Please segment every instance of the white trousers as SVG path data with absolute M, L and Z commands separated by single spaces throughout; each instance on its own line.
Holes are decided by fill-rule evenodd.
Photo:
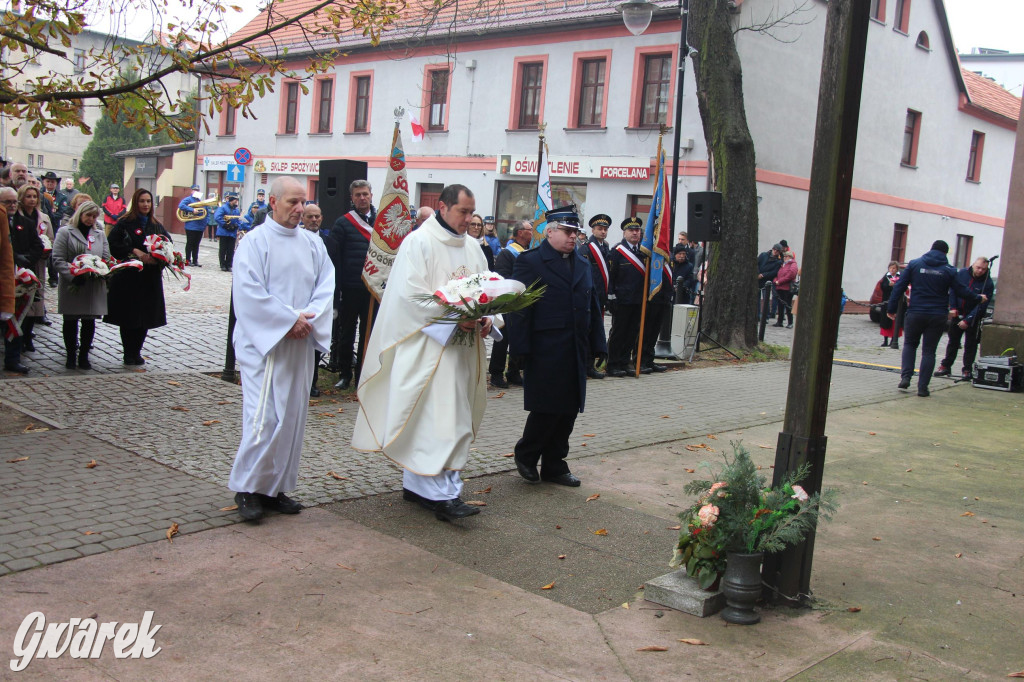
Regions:
M 460 496 L 463 486 L 459 471 L 453 470 L 445 470 L 435 476 L 429 476 L 419 475 L 404 468 L 403 473 L 403 487 L 426 499 L 437 501 L 454 499 Z

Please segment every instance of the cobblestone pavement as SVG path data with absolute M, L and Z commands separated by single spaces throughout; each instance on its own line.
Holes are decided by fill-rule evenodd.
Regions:
M 123 369 L 115 329 L 99 324 L 93 372 L 64 370 L 59 327 L 40 328 L 32 375 L 0 381 L 0 399 L 50 419 L 66 428 L 3 438 L 0 491 L 7 503 L 0 512 L 0 573 L 163 538 L 171 521 L 187 532 L 238 521 L 236 514 L 219 510 L 233 502 L 226 485 L 241 429 L 241 388 L 202 373 L 220 370 L 224 350 L 229 274 L 218 271 L 210 242 L 204 242 L 202 259 L 212 266 L 196 272 L 191 293 L 166 283 L 170 324 L 147 339 L 145 371 Z M 586 413 L 577 420 L 570 457 L 584 457 L 777 421 L 783 417 L 790 366 L 786 361 L 673 371 L 658 375 L 589 382 Z M 311 403 L 296 497 L 311 506 L 396 490 L 402 485 L 400 471 L 383 457 L 354 451 L 349 445 L 356 407 L 350 395 L 328 395 Z M 525 421 L 520 388 L 489 392 L 488 409 L 464 475 L 472 477 L 512 469 L 510 454 Z M 895 390 L 895 374 L 837 363 L 833 368 L 830 409 L 908 397 Z M 843 316 L 836 359 L 891 367 L 899 364 L 899 352 L 879 347 L 878 329 L 863 316 Z M 768 327 L 765 341 L 788 346 L 793 330 Z M 935 380 L 932 388 L 950 387 L 951 382 Z M 84 465 L 96 458 L 95 469 Z

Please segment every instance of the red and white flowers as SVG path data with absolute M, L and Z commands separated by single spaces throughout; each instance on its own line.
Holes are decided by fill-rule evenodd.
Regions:
M 72 277 L 84 275 L 101 278 L 106 278 L 111 272 L 110 263 L 104 260 L 99 256 L 91 254 L 80 254 L 73 259 L 69 266 L 69 272 Z

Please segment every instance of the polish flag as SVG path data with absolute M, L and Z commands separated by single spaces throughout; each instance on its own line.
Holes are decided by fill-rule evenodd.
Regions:
M 420 123 L 416 115 L 409 111 L 408 114 L 411 124 L 411 128 L 414 140 L 419 142 L 423 140 L 425 129 Z

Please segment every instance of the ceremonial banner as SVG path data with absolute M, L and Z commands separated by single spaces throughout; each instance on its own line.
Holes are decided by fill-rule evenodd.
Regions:
M 396 121 L 386 180 L 363 270 L 362 279 L 373 296 L 380 302 L 396 255 L 401 243 L 412 228 L 413 223 L 410 213 L 406 164 L 398 122 Z
M 662 150 L 659 160 L 657 176 L 659 182 L 652 199 L 651 210 L 648 216 L 643 239 L 641 243 L 641 250 L 650 257 L 651 261 L 648 295 L 648 301 L 659 291 L 663 283 L 663 276 L 670 249 L 671 232 L 670 225 L 670 190 L 665 170 L 665 154 Z
M 530 248 L 538 246 L 545 236 L 546 224 L 545 213 L 552 208 L 551 188 L 546 145 L 542 141 L 538 172 L 537 205 L 533 225 L 534 229 L 530 244 Z

